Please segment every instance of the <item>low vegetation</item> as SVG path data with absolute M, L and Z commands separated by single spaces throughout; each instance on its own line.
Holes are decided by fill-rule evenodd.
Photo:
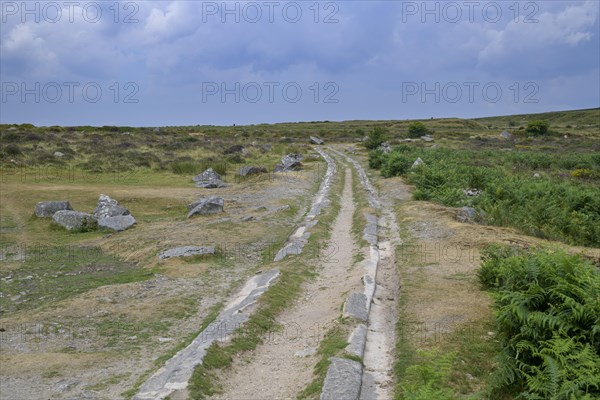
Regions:
M 493 246 L 487 249 L 484 262 L 479 272 L 480 281 L 488 289 L 492 290 L 495 301 L 497 330 L 502 347 L 498 360 L 498 367 L 494 373 L 491 394 L 492 398 L 557 399 L 591 399 L 600 397 L 600 274 L 597 266 L 577 255 L 543 249 L 520 252 L 508 247 Z
M 537 237 L 563 241 L 570 244 L 600 247 L 600 154 L 595 152 L 554 154 L 538 150 L 512 152 L 480 151 L 439 147 L 434 148 L 411 144 L 397 145 L 391 153 L 385 154 L 377 150 L 369 152 L 369 166 L 380 170 L 383 177 L 404 176 L 407 182 L 415 186 L 413 197 L 418 200 L 432 200 L 451 207 L 470 206 L 483 211 L 486 223 L 503 226 L 512 226 Z M 413 163 L 418 156 L 424 161 L 423 165 L 412 169 Z M 464 193 L 469 189 L 476 189 L 479 194 L 471 196 Z

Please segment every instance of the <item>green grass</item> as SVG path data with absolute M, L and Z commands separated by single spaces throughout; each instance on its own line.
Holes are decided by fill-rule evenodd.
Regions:
M 139 390 L 141 386 L 151 374 L 155 372 L 155 368 L 159 368 L 161 367 L 178 352 L 186 347 L 214 321 L 215 321 L 224 304 L 222 303 L 217 303 L 210 308 L 201 323 L 200 328 L 190 333 L 174 347 L 164 354 L 154 360 L 154 367 L 138 378 L 132 388 L 122 393 L 125 398 L 132 398 Z
M 593 152 L 581 153 L 549 154 L 539 151 L 530 151 L 517 153 L 505 152 L 462 150 L 443 148 L 424 148 L 412 145 L 401 145 L 387 155 L 377 152 L 370 152 L 370 166 L 379 166 L 384 176 L 403 175 L 407 181 L 416 186 L 412 196 L 417 200 L 432 200 L 452 207 L 471 206 L 486 213 L 483 221 L 490 224 L 515 227 L 528 234 L 543 238 L 562 241 L 571 244 L 600 247 L 600 179 L 580 179 L 569 174 L 572 169 L 585 168 L 600 172 L 600 156 Z M 484 192 L 480 196 L 467 197 L 462 190 L 474 187 Z M 409 167 L 417 157 L 423 158 L 425 164 L 415 169 Z M 533 177 L 535 171 L 543 172 L 544 176 Z
M 330 364 L 329 358 L 336 356 L 346 357 L 362 363 L 360 357 L 353 358 L 352 356 L 345 353 L 344 350 L 348 344 L 347 340 L 350 329 L 349 325 L 345 319 L 339 318 L 335 326 L 325 333 L 323 339 L 320 343 L 316 353 L 321 356 L 314 368 L 314 374 L 313 379 L 309 385 L 298 394 L 298 399 L 313 399 L 318 397 L 322 389 L 325 377 Z
M 101 286 L 143 281 L 152 278 L 155 270 L 141 268 L 122 261 L 117 253 L 111 254 L 106 253 L 99 247 L 69 246 L 31 246 L 27 247 L 15 248 L 14 252 L 23 252 L 25 259 L 21 261 L 12 261 L 12 263 L 23 263 L 19 268 L 10 270 L 4 269 L 0 272 L 0 279 L 4 279 L 2 286 L 2 291 L 4 295 L 0 300 L 0 307 L 7 312 L 15 312 L 55 304 L 60 301 Z

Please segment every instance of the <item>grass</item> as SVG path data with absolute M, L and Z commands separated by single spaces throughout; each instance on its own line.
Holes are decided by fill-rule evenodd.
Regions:
M 398 319 L 396 323 L 396 356 L 393 368 L 396 383 L 393 397 L 398 400 L 419 399 L 465 399 L 486 398 L 486 389 L 489 382 L 489 376 L 495 367 L 494 355 L 498 353 L 500 346 L 494 335 L 495 328 L 492 314 L 478 314 L 471 320 L 460 320 L 450 326 L 428 320 L 426 316 L 415 314 L 415 305 L 428 308 L 441 307 L 434 302 L 431 292 L 439 289 L 429 272 L 419 267 L 435 265 L 437 269 L 446 267 L 423 260 L 418 251 L 404 251 L 405 247 L 412 248 L 421 244 L 420 240 L 411 235 L 407 224 L 401 223 L 400 235 L 403 243 L 396 249 L 396 261 L 402 281 L 402 290 L 398 300 Z M 401 205 L 396 205 L 396 211 L 399 223 L 408 216 Z M 459 280 L 473 284 L 473 277 L 461 272 Z M 449 287 L 444 296 L 461 296 L 458 292 L 454 294 Z M 460 312 L 449 307 L 446 313 Z M 452 279 L 458 274 L 451 274 Z
M 339 356 L 352 359 L 362 363 L 361 357 L 354 357 L 343 352 L 348 344 L 347 340 L 350 330 L 350 326 L 346 320 L 340 317 L 334 326 L 324 334 L 323 340 L 319 344 L 317 353 L 320 357 L 314 368 L 314 374 L 313 379 L 309 385 L 298 394 L 297 399 L 316 399 L 321 392 L 327 371 L 331 362 L 329 361 L 330 357 Z
M 202 321 L 199 329 L 190 333 L 174 347 L 164 354 L 155 359 L 153 368 L 140 376 L 132 388 L 122 393 L 125 398 L 132 398 L 139 390 L 141 386 L 155 370 L 155 368 L 159 368 L 163 366 L 165 362 L 174 356 L 178 352 L 186 347 L 214 321 L 215 321 L 224 304 L 222 303 L 217 303 L 210 308 L 207 314 Z
M 591 178 L 583 180 L 566 173 L 574 168 L 586 168 L 600 172 L 600 156 L 593 152 L 582 153 L 548 154 L 542 151 L 530 151 L 521 153 L 463 150 L 444 148 L 424 148 L 417 146 L 401 145 L 389 154 L 370 152 L 370 165 L 375 166 L 379 165 L 384 176 L 403 175 L 407 181 L 416 187 L 412 197 L 418 200 L 432 200 L 452 207 L 471 206 L 485 213 L 484 221 L 490 224 L 516 227 L 528 234 L 544 238 L 563 241 L 570 244 L 600 247 L 600 179 Z M 481 195 L 471 197 L 464 195 L 463 190 L 474 188 L 483 191 Z M 419 156 L 426 164 L 414 169 L 409 166 Z M 534 171 L 544 171 L 544 176 L 534 176 Z
M 99 247 L 69 246 L 37 246 L 26 248 L 18 248 L 14 251 L 23 251 L 25 257 L 20 268 L 0 271 L 0 277 L 3 281 L 2 290 L 4 295 L 0 300 L 0 307 L 6 312 L 14 312 L 42 307 L 47 307 L 60 301 L 101 286 L 143 281 L 154 277 L 155 270 L 140 268 L 121 260 L 117 254 L 108 254 Z

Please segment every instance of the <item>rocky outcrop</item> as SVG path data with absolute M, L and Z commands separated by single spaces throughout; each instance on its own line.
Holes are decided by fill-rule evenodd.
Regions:
M 106 229 L 110 229 L 114 231 L 123 231 L 133 226 L 136 222 L 135 218 L 129 214 L 127 215 L 123 215 L 111 217 L 106 217 L 98 219 L 98 227 Z
M 52 217 L 57 211 L 66 210 L 73 210 L 69 202 L 67 201 L 45 201 L 43 202 L 37 202 L 35 210 L 35 215 L 40 218 Z
M 302 169 L 303 165 L 301 161 L 304 157 L 300 154 L 291 153 L 281 158 L 281 163 L 276 165 L 274 169 L 275 172 L 280 172 L 297 171 Z
M 267 173 L 267 169 L 263 167 L 251 166 L 242 166 L 239 170 L 238 174 L 243 177 L 245 176 L 263 173 Z
M 195 183 L 197 187 L 206 188 L 218 188 L 226 186 L 223 182 L 221 176 L 215 171 L 211 168 L 209 168 L 197 176 L 192 178 Z
M 192 203 L 188 205 L 188 209 L 190 210 L 188 214 L 188 218 L 194 215 L 205 215 L 214 214 L 218 213 L 223 212 L 224 206 L 224 199 L 220 197 L 212 196 L 211 197 L 203 198 L 199 199 Z
M 136 224 L 135 218 L 131 215 L 129 210 L 119 204 L 117 200 L 113 199 L 107 195 L 101 194 L 98 201 L 96 208 L 94 209 L 93 216 L 97 219 L 99 227 L 116 231 L 122 231 L 127 229 Z
M 52 217 L 54 222 L 60 225 L 68 230 L 81 229 L 87 229 L 85 228 L 94 229 L 97 227 L 97 222 L 96 218 L 92 215 L 87 213 L 77 211 L 69 210 L 60 210 L 55 213 Z
M 130 213 L 128 209 L 119 205 L 118 201 L 111 198 L 108 195 L 100 194 L 98 202 L 96 207 L 93 212 L 94 217 L 98 219 L 109 217 L 119 216 L 124 215 L 129 215 Z

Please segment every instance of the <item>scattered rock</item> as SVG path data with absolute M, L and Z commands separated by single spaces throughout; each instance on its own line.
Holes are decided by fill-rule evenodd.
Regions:
M 242 166 L 239 170 L 238 174 L 241 176 L 253 175 L 254 174 L 266 173 L 267 169 L 263 167 L 249 166 Z
M 43 202 L 37 202 L 35 210 L 35 215 L 40 218 L 48 217 L 52 217 L 57 211 L 64 210 L 73 210 L 69 202 L 67 201 L 47 201 Z
M 267 152 L 271 151 L 273 146 L 271 145 L 273 144 L 263 144 L 261 147 L 262 150 L 266 152 Z
M 246 154 L 247 152 L 243 145 L 233 145 L 222 152 L 227 155 L 234 154 Z
M 513 135 L 506 131 L 504 131 L 500 133 L 500 136 L 505 139 L 508 140 L 512 139 L 513 137 Z
M 316 348 L 305 348 L 305 349 L 298 351 L 295 354 L 296 357 L 300 357 L 302 358 L 310 356 L 316 354 Z
M 223 212 L 224 204 L 224 199 L 220 197 L 213 196 L 199 199 L 187 206 L 190 210 L 188 214 L 188 219 L 192 216 L 197 214 L 202 215 L 213 214 Z
M 310 142 L 313 144 L 319 145 L 323 145 L 324 143 L 324 141 L 323 140 L 319 138 L 314 136 L 310 136 Z
M 478 211 L 474 208 L 465 206 L 459 209 L 457 213 L 457 217 L 456 217 L 459 222 L 467 223 L 472 222 L 477 222 L 479 223 L 484 222 L 487 215 L 483 210 Z
M 195 183 L 197 187 L 206 188 L 218 188 L 226 186 L 223 182 L 220 175 L 211 168 L 209 168 L 197 176 L 192 178 Z
M 157 340 L 161 343 L 170 342 L 174 341 L 173 340 L 173 338 L 166 338 L 162 337 Z
M 276 165 L 274 171 L 278 172 L 297 171 L 302 169 L 303 165 L 301 161 L 304 157 L 300 154 L 291 153 L 281 158 L 281 163 Z
M 534 173 L 533 177 L 536 178 L 540 178 L 541 177 L 539 173 L 535 172 L 537 173 Z
M 430 142 L 434 140 L 434 138 L 429 135 L 423 135 L 425 136 L 421 136 L 421 138 L 423 141 Z
M 242 223 L 243 222 L 247 222 L 255 219 L 254 218 L 253 216 L 245 216 L 241 218 Z
M 391 145 L 387 142 L 383 142 L 378 148 L 379 150 L 385 154 L 391 153 L 392 149 Z
M 112 217 L 124 215 L 129 215 L 130 213 L 128 209 L 119 205 L 117 201 L 109 197 L 108 195 L 100 194 L 98 202 L 96 207 L 93 212 L 94 218 L 99 219 L 108 217 Z
M 87 213 L 69 210 L 61 210 L 54 213 L 53 217 L 53 221 L 62 226 L 68 230 L 78 229 L 86 227 L 92 228 L 97 226 L 97 219 L 92 215 Z
M 481 190 L 472 188 L 468 188 L 470 189 L 464 189 L 463 192 L 466 196 L 470 197 L 477 196 L 478 196 L 483 193 L 482 192 Z
M 423 161 L 419 156 L 412 165 L 411 168 L 415 168 L 419 166 L 424 165 L 424 163 Z
M 464 206 L 458 211 L 457 220 L 460 222 L 468 222 L 474 220 L 477 215 L 477 213 L 475 209 L 471 207 Z
M 215 246 L 183 246 L 164 251 L 158 255 L 159 259 L 166 259 L 176 257 L 186 257 L 198 255 L 213 254 L 215 253 Z
M 64 153 L 63 153 L 59 151 L 55 151 L 53 154 L 54 157 L 60 158 L 64 156 Z
M 105 217 L 98 219 L 98 226 L 101 228 L 110 229 L 116 231 L 123 231 L 127 229 L 136 224 L 136 220 L 132 215 L 128 214 L 129 215 L 122 215 L 110 217 Z

